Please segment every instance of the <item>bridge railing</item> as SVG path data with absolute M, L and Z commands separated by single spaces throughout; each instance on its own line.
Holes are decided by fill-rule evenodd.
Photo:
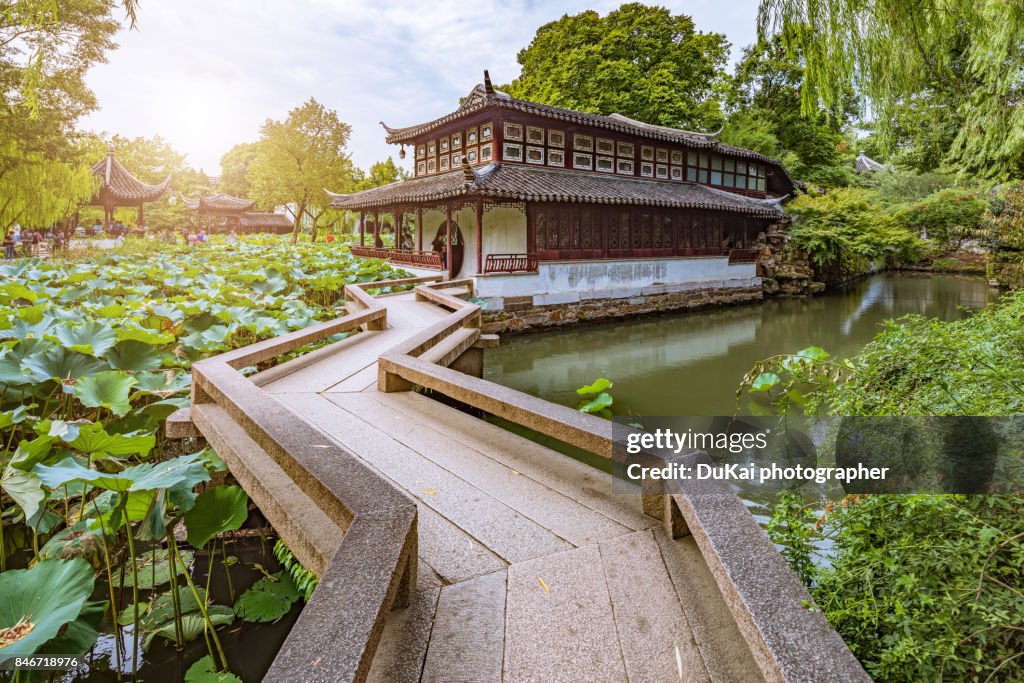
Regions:
M 349 315 L 228 352 L 193 364 L 191 419 L 203 434 L 226 433 L 238 429 L 271 459 L 343 532 L 340 543 L 330 558 L 314 551 L 315 543 L 302 537 L 295 519 L 308 511 L 286 509 L 234 450 L 226 437 L 218 450 L 236 476 L 301 561 L 320 576 L 320 582 L 269 669 L 265 680 L 360 681 L 366 679 L 389 609 L 406 604 L 415 586 L 417 566 L 417 508 L 407 495 L 344 448 L 323 438 L 321 433 L 238 371 L 242 368 L 266 361 L 338 333 L 360 329 L 384 329 L 387 309 L 364 290 L 418 284 L 439 278 L 435 276 L 346 286 L 345 294 Z
M 645 490 L 642 496 L 644 513 L 661 520 L 673 538 L 692 535 L 766 681 L 807 682 L 837 680 L 866 683 L 871 680 L 853 654 L 819 611 L 813 611 L 809 594 L 734 491 L 724 482 L 700 481 L 676 490 Z M 455 311 L 452 316 L 379 356 L 379 391 L 403 391 L 419 385 L 540 433 L 609 459 L 614 456 L 613 423 L 455 370 L 430 360 L 428 351 L 469 325 L 479 325 L 479 306 L 444 292 L 459 282 L 436 282 L 415 287 L 418 296 Z M 693 451 L 681 457 L 693 462 L 711 462 L 706 453 Z M 646 456 L 664 462 L 662 455 L 647 452 Z

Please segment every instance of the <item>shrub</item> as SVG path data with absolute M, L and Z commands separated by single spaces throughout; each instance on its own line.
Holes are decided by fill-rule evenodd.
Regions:
M 813 261 L 820 266 L 834 264 L 843 258 L 850 262 L 875 260 L 890 257 L 905 259 L 913 258 L 924 246 L 915 236 L 903 228 L 886 212 L 875 205 L 869 192 L 855 188 L 843 188 L 820 195 L 804 194 L 788 204 L 787 211 L 797 217 L 790 232 L 795 245 L 809 252 Z
M 959 248 L 964 240 L 976 236 L 983 223 L 983 217 L 987 209 L 987 202 L 978 195 L 977 191 L 963 188 L 947 188 L 936 192 L 904 208 L 897 213 L 896 218 L 901 225 L 913 232 L 937 241 L 945 248 Z
M 1024 631 L 1020 627 L 1020 615 L 1024 613 L 1024 597 L 1017 588 L 1024 584 L 1024 543 L 1019 533 L 1024 497 L 998 496 L 879 495 L 851 497 L 832 507 L 813 526 L 808 523 L 808 510 L 787 497 L 777 508 L 771 524 L 776 529 L 804 528 L 812 532 L 772 533 L 774 541 L 785 544 L 787 559 L 800 558 L 796 568 L 806 577 L 812 544 L 830 538 L 837 550 L 830 566 L 812 570 L 811 592 L 817 604 L 875 680 L 890 682 L 943 681 L 1020 681 L 1019 655 L 1024 651 Z

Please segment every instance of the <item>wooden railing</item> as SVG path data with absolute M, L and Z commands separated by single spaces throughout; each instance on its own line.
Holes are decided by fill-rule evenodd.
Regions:
M 729 263 L 756 263 L 760 253 L 760 250 L 756 249 L 732 249 L 729 253 Z
M 533 272 L 537 270 L 537 264 L 538 260 L 536 254 L 488 254 L 486 256 L 483 273 L 503 273 L 526 272 Z
M 340 445 L 329 441 L 315 428 L 240 373 L 240 369 L 263 362 L 338 333 L 366 329 L 385 329 L 387 311 L 363 289 L 417 284 L 439 278 L 435 276 L 345 286 L 348 315 L 199 361 L 193 365 L 191 418 L 202 434 L 218 439 L 212 442 L 249 493 L 301 561 L 320 575 L 320 582 L 267 672 L 265 680 L 338 681 L 363 681 L 367 675 L 389 610 L 407 604 L 415 588 L 417 567 L 417 507 L 410 497 Z M 281 469 L 294 484 L 343 532 L 340 543 L 330 558 L 313 551 L 317 541 L 301 537 L 302 525 L 294 520 L 310 515 L 308 510 L 287 509 L 287 503 L 270 495 L 267 482 L 234 452 L 248 439 L 252 450 L 260 449 Z
M 352 255 L 364 258 L 375 258 L 384 259 L 395 264 L 422 268 L 442 270 L 442 261 L 440 252 L 370 247 L 355 245 L 349 247 Z
M 392 249 L 384 248 L 370 247 L 355 245 L 350 245 L 349 249 L 351 254 L 358 257 L 368 258 L 389 259 Z
M 399 265 L 406 265 L 415 267 L 442 270 L 442 264 L 441 253 L 434 251 L 402 250 L 396 249 L 390 251 L 389 261 Z

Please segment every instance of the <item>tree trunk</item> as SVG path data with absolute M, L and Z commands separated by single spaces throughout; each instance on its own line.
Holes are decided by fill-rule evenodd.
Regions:
M 299 233 L 301 229 L 301 222 L 303 214 L 305 210 L 305 203 L 299 206 L 294 215 L 294 220 L 292 236 L 292 245 L 297 244 Z

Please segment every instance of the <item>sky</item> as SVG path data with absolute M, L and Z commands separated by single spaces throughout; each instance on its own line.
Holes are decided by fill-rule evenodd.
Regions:
M 386 145 L 380 120 L 395 128 L 424 122 L 453 111 L 488 69 L 495 85 L 511 81 L 520 73 L 515 55 L 531 41 L 539 25 L 591 8 L 605 14 L 622 3 L 602 0 L 547 2 L 532 0 L 430 0 L 418 2 L 392 0 L 142 0 L 137 31 L 122 30 L 115 39 L 120 47 L 109 54 L 109 62 L 94 67 L 86 77 L 101 107 L 80 122 L 83 130 L 134 137 L 159 135 L 187 157 L 188 164 L 218 176 L 221 156 L 237 143 L 257 140 L 261 124 L 268 118 L 281 119 L 312 96 L 353 126 L 349 150 L 356 165 L 364 169 L 388 156 L 411 170 L 411 154 L 401 163 L 397 146 Z M 724 33 L 732 45 L 732 61 L 738 60 L 741 48 L 755 41 L 758 0 L 664 0 L 658 4 L 692 17 L 699 31 Z

